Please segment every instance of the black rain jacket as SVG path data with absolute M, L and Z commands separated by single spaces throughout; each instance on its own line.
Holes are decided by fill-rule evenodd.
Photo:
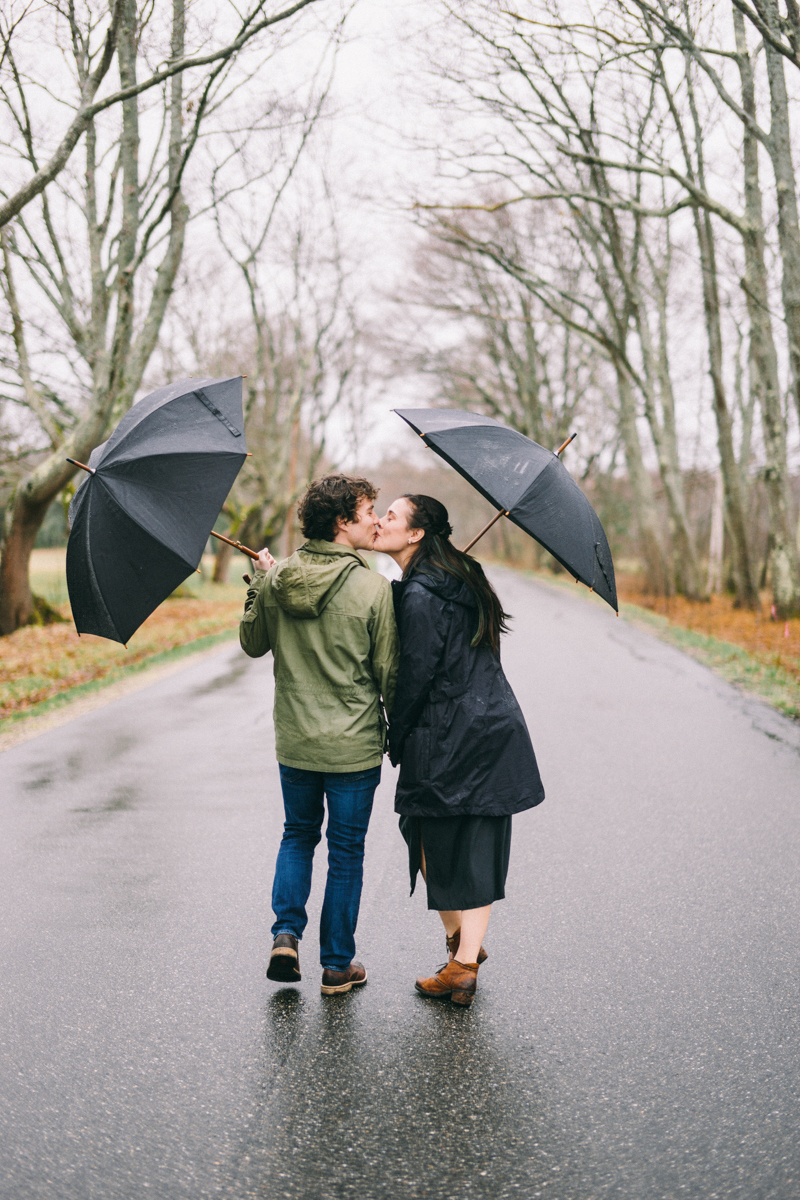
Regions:
M 525 719 L 503 672 L 499 657 L 486 645 L 474 648 L 470 644 L 478 625 L 477 601 L 465 583 L 424 562 L 419 570 L 392 584 L 400 643 L 400 658 L 395 699 L 389 733 L 391 763 L 401 765 L 394 809 L 403 816 L 424 817 L 475 815 L 506 816 L 536 806 L 545 796 Z

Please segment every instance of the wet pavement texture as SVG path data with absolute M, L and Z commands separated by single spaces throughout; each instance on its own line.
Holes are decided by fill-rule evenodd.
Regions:
M 249 661 L 235 646 L 0 755 L 2 786 L 0 993 L 0 1197 L 36 1200 L 383 1197 L 670 1200 L 674 1197 L 795 1200 L 800 1193 L 798 959 L 798 862 L 800 858 L 800 729 L 756 702 L 745 699 L 699 665 L 599 606 L 502 571 L 495 578 L 515 629 L 504 645 L 505 668 L 527 715 L 548 795 L 541 808 L 515 818 L 507 899 L 494 909 L 476 1003 L 467 1011 L 416 996 L 412 980 L 444 960 L 442 930 L 419 892 L 409 900 L 406 861 L 393 810 L 394 771 L 385 767 L 369 835 L 358 944 L 370 981 L 361 992 L 321 997 L 316 934 L 324 875 L 324 842 L 319 852 L 299 988 L 280 988 L 264 980 L 271 920 L 268 892 L 283 819 L 271 731 L 271 659 Z

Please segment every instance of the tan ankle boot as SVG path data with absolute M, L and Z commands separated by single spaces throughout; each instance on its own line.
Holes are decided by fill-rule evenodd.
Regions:
M 454 934 L 446 937 L 446 944 L 448 952 L 455 959 L 459 949 L 461 932 L 459 927 Z M 477 960 L 479 966 L 487 960 L 488 955 L 484 948 L 481 946 Z
M 464 1006 L 469 1006 L 475 997 L 479 963 L 462 963 L 455 959 L 441 967 L 432 977 L 416 979 L 415 988 L 423 995 L 435 998 L 444 998 L 449 996 L 452 1002 Z

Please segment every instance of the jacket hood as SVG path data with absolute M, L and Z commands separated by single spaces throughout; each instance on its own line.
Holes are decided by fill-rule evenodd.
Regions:
M 402 587 L 413 582 L 419 584 L 443 600 L 460 604 L 464 607 L 472 609 L 477 609 L 477 602 L 472 591 L 463 581 L 433 565 L 426 562 L 418 569 L 413 569 L 410 575 L 406 579 L 399 582 L 398 586 Z
M 271 584 L 275 598 L 282 609 L 294 618 L 309 619 L 318 617 L 341 587 L 352 570 L 361 567 L 369 569 L 366 562 L 357 551 L 339 544 L 312 539 L 273 569 Z

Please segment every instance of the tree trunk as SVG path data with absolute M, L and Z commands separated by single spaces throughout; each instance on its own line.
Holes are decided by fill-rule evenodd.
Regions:
M 619 398 L 619 425 L 637 520 L 640 552 L 645 569 L 645 585 L 648 592 L 657 595 L 670 595 L 673 589 L 671 575 L 661 536 L 659 519 L 654 500 L 651 481 L 644 464 L 638 430 L 636 426 L 636 406 L 631 382 L 623 365 L 615 363 Z
M 800 225 L 796 182 L 792 158 L 789 107 L 782 56 L 766 41 L 764 45 L 770 100 L 771 125 L 768 146 L 775 179 L 778 211 L 778 237 L 782 266 L 782 298 L 788 335 L 792 388 L 798 414 L 800 418 Z M 781 24 L 776 0 L 764 0 L 764 10 L 769 16 L 772 27 L 777 31 Z M 744 20 L 734 7 L 734 19 Z
M 4 636 L 29 623 L 34 613 L 34 604 L 29 582 L 29 566 L 30 556 L 39 530 L 51 501 L 51 497 L 38 501 L 28 499 L 23 489 L 18 489 L 12 508 L 0 559 L 0 635 Z
M 743 281 L 750 323 L 752 383 L 760 400 L 766 461 L 764 477 L 768 500 L 771 551 L 769 566 L 776 614 L 784 619 L 800 611 L 800 564 L 791 521 L 791 498 L 789 490 L 785 424 L 781 400 L 778 362 L 770 316 L 763 219 L 763 205 L 759 179 L 758 144 L 746 124 L 743 128 L 744 146 L 744 189 L 747 230 L 743 237 L 745 256 L 745 277 Z M 755 93 L 753 76 L 745 38 L 744 17 L 734 9 L 734 17 L 744 110 L 755 118 Z
M 678 453 L 672 390 L 666 341 L 666 312 L 660 314 L 660 329 L 658 363 L 657 367 L 646 314 L 637 297 L 636 316 L 645 369 L 645 385 L 644 390 L 645 410 L 657 455 L 660 475 L 668 508 L 673 545 L 674 563 L 674 576 L 678 591 L 693 600 L 705 599 L 705 595 L 700 579 L 700 570 L 694 543 L 690 530 Z M 659 421 L 654 392 L 657 373 L 664 417 L 663 422 Z
M 792 391 L 800 420 L 800 225 L 796 181 L 792 159 L 791 130 L 783 58 L 769 43 L 765 42 L 765 51 L 770 99 L 771 125 L 768 145 L 775 179 L 778 210 L 778 239 L 782 265 L 782 299 L 787 330 Z M 777 4 L 772 0 L 765 0 L 764 8 L 773 29 L 778 31 L 781 20 Z M 800 524 L 792 543 L 796 550 L 800 541 Z
M 223 542 L 217 542 L 215 553 L 215 561 L 212 579 L 213 583 L 227 583 L 233 551 L 233 547 Z
M 28 581 L 30 554 L 49 505 L 75 474 L 75 468 L 66 461 L 68 456 L 86 462 L 91 452 L 101 439 L 107 427 L 110 411 L 110 400 L 106 397 L 103 406 L 90 411 L 63 444 L 55 449 L 16 489 L 6 510 L 6 535 L 0 557 L 0 636 L 5 636 L 30 619 L 33 603 Z M 6 587 L 11 590 L 6 597 Z
M 692 210 L 700 259 L 703 305 L 709 356 L 709 372 L 712 384 L 712 398 L 717 430 L 719 456 L 724 488 L 726 511 L 726 525 L 732 550 L 732 569 L 737 605 L 757 611 L 760 607 L 759 595 L 755 584 L 748 540 L 740 470 L 734 451 L 732 417 L 728 407 L 723 377 L 723 348 L 715 241 L 711 215 L 708 209 L 694 206 Z M 667 94 L 681 143 L 689 177 L 696 180 L 702 190 L 706 191 L 704 159 L 704 133 L 695 100 L 690 63 L 687 59 L 685 79 L 693 129 L 694 151 L 697 165 L 693 161 L 687 136 L 662 70 L 662 84 Z
M 109 352 L 105 348 L 105 322 L 109 307 L 109 290 L 105 279 L 96 271 L 97 248 L 92 244 L 93 188 L 93 137 L 87 138 L 87 210 L 93 285 L 90 362 L 93 378 L 92 397 L 79 424 L 19 486 L 6 514 L 7 535 L 0 560 L 0 635 L 8 634 L 31 617 L 33 603 L 28 582 L 30 553 L 49 504 L 76 472 L 65 460 L 68 456 L 84 462 L 107 433 L 111 421 L 129 408 L 156 343 L 182 255 L 188 211 L 179 190 L 172 201 L 168 247 L 158 268 L 147 317 L 136 343 L 132 345 L 134 316 L 134 272 L 139 224 L 139 139 L 138 100 L 123 102 L 121 144 L 123 217 L 117 257 L 117 314 Z M 138 32 L 135 0 L 125 0 L 119 36 L 118 53 L 121 80 L 125 86 L 134 83 Z M 173 0 L 173 48 L 182 46 L 184 0 Z M 180 125 L 173 106 L 170 151 L 170 170 L 177 170 L 175 139 L 180 139 Z M 173 83 L 173 99 L 180 102 L 181 84 L 179 75 Z
M 708 564 L 707 590 L 710 595 L 722 591 L 723 575 L 724 540 L 724 497 L 723 480 L 721 470 L 716 471 L 712 506 Z
M 732 422 L 724 388 L 722 341 L 715 249 L 710 213 L 695 209 L 694 214 L 701 264 L 703 300 L 709 353 L 709 367 L 712 383 L 713 406 L 717 425 L 719 458 L 723 478 L 728 530 L 730 536 L 737 604 L 756 611 L 760 608 L 758 592 L 754 583 L 739 469 L 734 450 Z

